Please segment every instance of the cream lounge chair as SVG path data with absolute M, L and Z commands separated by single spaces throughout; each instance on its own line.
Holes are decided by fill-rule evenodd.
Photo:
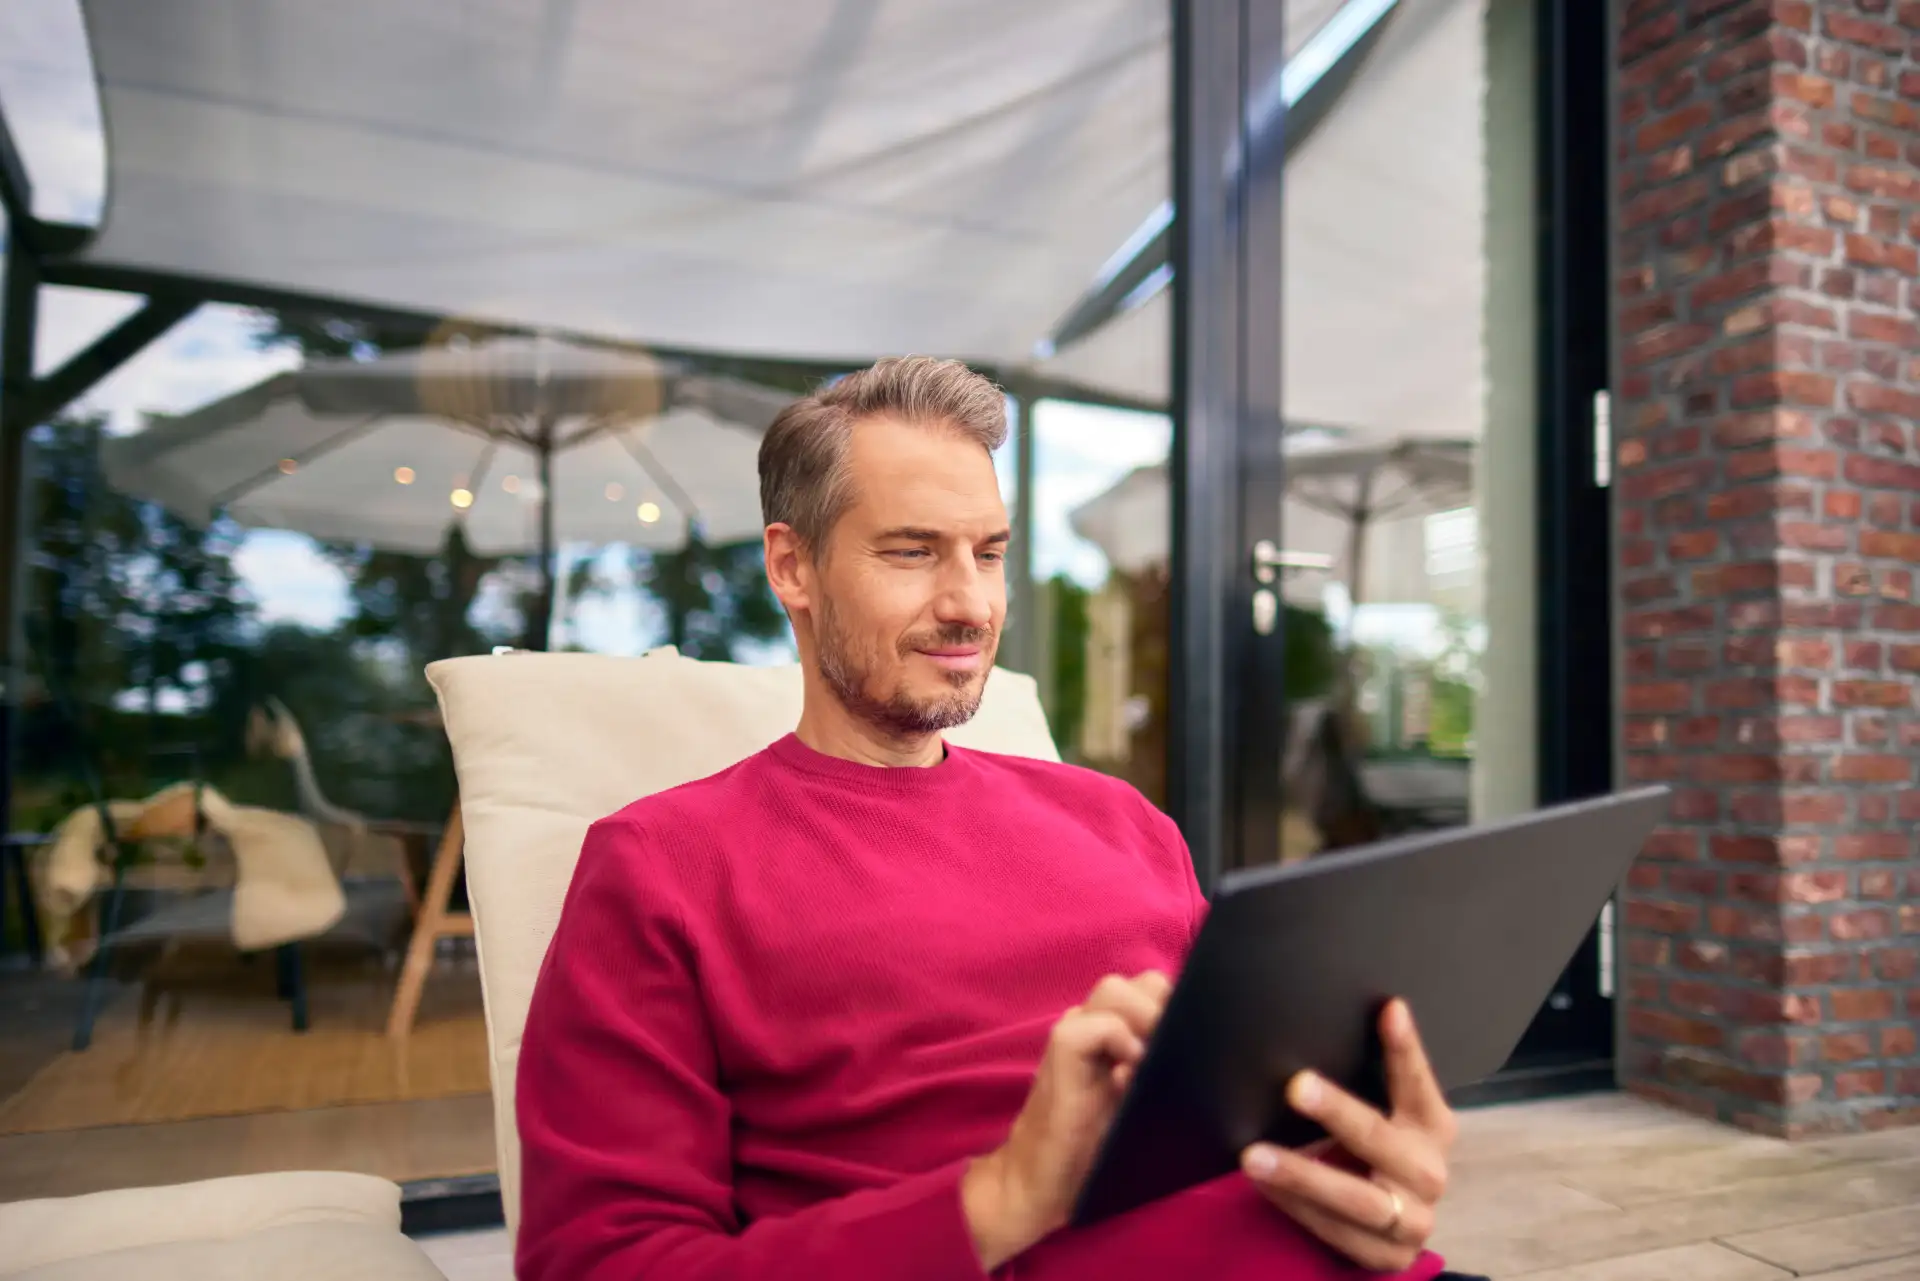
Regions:
M 329 1172 L 291 1172 L 245 1176 L 0 1205 L 0 1277 L 8 1281 L 217 1281 L 259 1278 L 280 1281 L 445 1281 L 421 1249 L 400 1234 L 400 1190 L 390 1182 L 364 1175 Z
M 513 1079 L 530 995 L 588 824 L 636 798 L 715 772 L 765 746 L 792 728 L 802 703 L 799 670 L 697 662 L 662 649 L 638 660 L 574 654 L 516 654 L 448 660 L 429 669 L 441 702 L 460 780 L 469 890 L 476 923 L 490 1045 L 499 1169 L 509 1232 L 518 1224 L 519 1150 L 513 1107 Z M 144 1281 L 185 1281 L 207 1276 L 271 1276 L 280 1281 L 414 1281 L 439 1277 L 420 1250 L 398 1233 L 398 1191 L 391 1183 L 347 1175 L 289 1174 L 0 1206 L 0 1278 L 17 1281 L 92 1281 L 137 1276 Z M 1002 671 L 994 676 L 977 719 L 952 735 L 961 745 L 1058 760 L 1032 680 Z
M 460 783 L 469 894 L 475 919 L 490 1045 L 499 1172 L 509 1231 L 517 1226 L 519 1151 L 513 1106 L 513 1083 L 530 996 L 589 823 L 634 799 L 712 774 L 778 739 L 796 724 L 802 701 L 798 667 L 759 668 L 695 661 L 664 648 L 637 660 L 574 654 L 518 653 L 448 660 L 428 668 L 440 699 Z M 1051 760 L 1059 759 L 1031 678 L 1002 671 L 993 675 L 978 716 L 950 736 L 960 745 Z

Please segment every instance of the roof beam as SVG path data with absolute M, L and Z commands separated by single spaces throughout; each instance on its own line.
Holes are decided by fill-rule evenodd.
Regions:
M 370 320 L 397 328 L 417 327 L 424 343 L 446 322 L 441 318 L 352 301 L 208 278 L 186 277 L 158 271 L 106 265 L 68 257 L 54 257 L 42 262 L 42 277 L 47 284 L 139 294 L 180 303 L 214 303 Z M 590 344 L 631 350 L 642 345 L 654 355 L 680 359 L 709 372 L 730 373 L 750 380 L 802 391 L 795 383 L 812 384 L 870 363 L 867 359 L 794 361 L 771 357 L 744 357 L 721 353 L 673 349 L 609 339 L 602 335 L 569 333 L 554 335 Z M 1159 413 L 1166 412 L 1167 404 L 1093 389 L 1028 368 L 988 368 L 1013 394 Z M 42 223 L 62 247 L 84 239 L 87 229 Z M 484 328 L 504 334 L 530 334 L 527 326 L 487 323 Z
M 53 417 L 198 308 L 198 302 L 179 298 L 166 297 L 147 300 L 145 305 L 103 334 L 47 376 L 34 380 L 30 403 L 31 421 L 40 422 Z
M 32 206 L 32 189 L 25 166 L 6 121 L 4 104 L 0 104 L 0 207 L 4 207 L 10 227 L 30 225 L 34 220 Z
M 144 295 L 157 300 L 163 298 L 200 304 L 213 303 L 361 319 L 400 328 L 418 326 L 424 340 L 443 322 L 441 318 L 414 312 L 207 277 L 184 276 L 161 271 L 109 265 L 71 257 L 56 257 L 42 263 L 42 277 L 46 284 Z M 49 228 L 69 240 L 74 233 L 88 234 L 85 229 L 61 226 Z
M 1249 148 L 1259 155 L 1276 146 L 1290 157 L 1326 118 L 1399 7 L 1400 0 L 1350 0 L 1286 62 L 1284 69 L 1250 98 Z M 1036 349 L 1035 358 L 1044 360 L 1153 298 L 1172 281 L 1171 242 L 1174 206 L 1164 200 L 1103 266 L 1095 281 Z M 1236 186 L 1246 167 L 1244 156 L 1231 154 L 1225 159 L 1231 182 Z

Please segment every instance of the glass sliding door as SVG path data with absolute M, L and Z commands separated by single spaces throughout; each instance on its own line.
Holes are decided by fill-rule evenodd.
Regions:
M 1489 91 L 1484 0 L 1286 0 L 1292 59 L 1313 90 L 1299 92 L 1284 157 L 1287 197 L 1279 238 L 1284 247 L 1282 546 L 1304 566 L 1286 578 L 1288 600 L 1317 618 L 1334 652 L 1335 679 L 1287 709 L 1292 751 L 1283 777 L 1286 811 L 1300 839 L 1274 855 L 1286 860 L 1470 819 L 1480 790 L 1509 810 L 1531 807 L 1532 744 L 1526 708 L 1532 558 L 1512 554 L 1525 543 L 1533 478 L 1503 434 L 1530 435 L 1525 385 L 1503 386 L 1489 359 L 1489 311 L 1495 274 L 1519 296 L 1532 278 L 1528 265 L 1490 261 L 1491 132 L 1525 133 L 1532 115 L 1523 93 L 1509 111 Z M 1500 154 L 1530 179 L 1531 149 L 1523 144 Z M 1510 651 L 1512 665 L 1495 669 L 1490 652 Z M 1518 415 L 1499 412 L 1509 399 L 1524 406 Z

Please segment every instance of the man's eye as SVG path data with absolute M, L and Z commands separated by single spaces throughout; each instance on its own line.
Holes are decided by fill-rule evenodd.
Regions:
M 930 554 L 925 548 L 905 548 L 892 550 L 887 554 L 895 558 L 905 560 L 914 560 L 924 558 Z
M 979 558 L 982 562 L 995 565 L 1003 563 L 1005 556 L 1004 552 L 997 550 L 981 552 Z

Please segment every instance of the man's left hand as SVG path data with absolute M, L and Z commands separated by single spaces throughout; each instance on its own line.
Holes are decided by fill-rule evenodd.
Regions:
M 1272 1203 L 1334 1249 L 1366 1268 L 1388 1273 L 1404 1270 L 1418 1258 L 1434 1228 L 1436 1207 L 1446 1189 L 1449 1152 L 1457 1132 L 1457 1122 L 1434 1075 L 1406 1005 L 1396 999 L 1381 1016 L 1389 1105 L 1385 1114 L 1312 1073 L 1301 1073 L 1288 1084 L 1288 1098 L 1295 1109 L 1323 1125 L 1333 1144 L 1361 1166 L 1363 1173 L 1350 1173 L 1318 1157 L 1325 1145 L 1295 1153 L 1266 1144 L 1251 1145 L 1243 1155 L 1243 1168 Z

